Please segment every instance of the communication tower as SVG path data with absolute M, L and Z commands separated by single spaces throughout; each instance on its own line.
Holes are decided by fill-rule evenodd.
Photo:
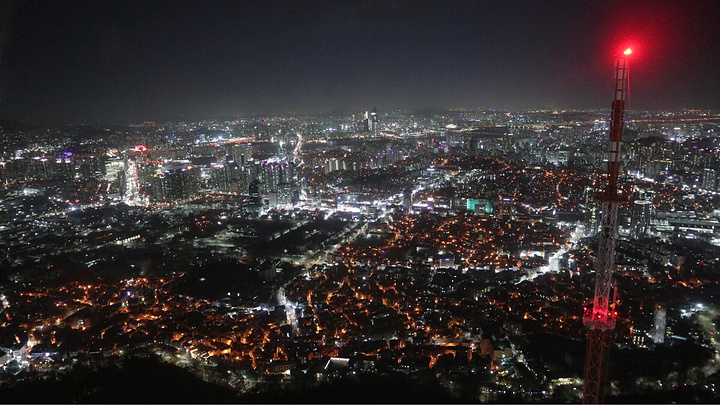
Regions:
M 629 48 L 616 58 L 615 69 L 614 98 L 612 104 L 609 144 L 608 171 L 604 190 L 597 194 L 596 198 L 601 204 L 602 212 L 597 256 L 595 265 L 596 275 L 593 307 L 586 309 L 583 321 L 588 330 L 587 335 L 587 349 L 584 373 L 585 384 L 583 394 L 583 403 L 594 404 L 603 403 L 607 376 L 609 350 L 617 315 L 615 311 L 615 299 L 610 303 L 610 293 L 612 286 L 612 273 L 614 266 L 614 255 L 617 230 L 618 207 L 628 198 L 618 191 L 618 183 L 620 160 L 620 151 L 628 91 L 628 57 L 633 51 Z

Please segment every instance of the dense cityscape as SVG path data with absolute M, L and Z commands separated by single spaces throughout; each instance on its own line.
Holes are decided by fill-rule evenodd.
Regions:
M 582 310 L 591 305 L 600 208 L 594 196 L 601 188 L 608 131 L 608 110 L 540 110 L 518 111 L 456 109 L 438 112 L 380 111 L 371 107 L 366 111 L 344 115 L 240 117 L 225 121 L 144 123 L 124 126 L 71 125 L 51 128 L 5 123 L 2 128 L 0 258 L 2 290 L 0 391 L 65 376 L 82 367 L 98 370 L 148 356 L 218 386 L 231 388 L 234 397 L 328 386 L 386 376 L 442 390 L 445 401 L 577 402 L 582 398 L 585 333 Z M 621 187 L 631 198 L 620 207 L 613 303 L 618 313 L 609 376 L 609 402 L 674 398 L 684 402 L 711 402 L 720 399 L 720 338 L 717 333 L 720 266 L 720 113 L 685 109 L 677 112 L 634 112 L 628 117 L 623 141 Z M 92 386 L 72 400 L 93 400 Z
M 499 1 L 355 0 L 1 1 L 0 6 L 0 399 L 10 403 L 720 403 L 720 72 L 716 57 L 720 52 L 720 2 L 712 0 Z

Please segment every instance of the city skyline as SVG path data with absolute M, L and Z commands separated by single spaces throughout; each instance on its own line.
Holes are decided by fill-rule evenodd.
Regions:
M 365 110 L 372 105 L 381 110 L 442 108 L 607 108 L 613 55 L 625 46 L 633 46 L 630 109 L 717 108 L 720 74 L 713 64 L 720 45 L 717 24 L 711 24 L 719 4 L 712 2 L 615 2 L 599 4 L 553 1 L 539 6 L 525 2 L 456 2 L 449 5 L 426 2 L 370 1 L 339 4 L 324 1 L 256 4 L 217 3 L 167 2 L 94 3 L 6 3 L 0 43 L 0 119 L 46 124 L 218 118 L 232 116 Z
M 436 114 L 370 113 L 348 117 L 275 117 L 98 127 L 70 126 L 16 130 L 4 127 L 0 143 L 0 373 L 1 395 L 10 402 L 173 402 L 293 402 L 528 402 L 579 403 L 589 384 L 583 374 L 587 308 L 595 308 L 593 293 L 603 209 L 596 197 L 603 185 L 610 129 L 606 111 L 516 112 L 485 110 Z M 626 122 L 618 181 L 629 200 L 617 207 L 612 354 L 607 374 L 609 402 L 718 403 L 719 337 L 720 187 L 717 113 L 683 111 L 654 114 Z

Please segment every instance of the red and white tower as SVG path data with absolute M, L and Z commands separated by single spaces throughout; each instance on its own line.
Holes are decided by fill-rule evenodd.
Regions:
M 612 274 L 614 267 L 614 257 L 617 228 L 618 207 L 627 199 L 618 189 L 618 183 L 620 160 L 620 147 L 622 136 L 628 89 L 628 57 L 633 52 L 629 48 L 616 58 L 614 94 L 612 105 L 609 145 L 608 171 L 604 190 L 597 194 L 596 198 L 601 202 L 602 212 L 598 251 L 595 265 L 596 275 L 593 307 L 586 310 L 583 321 L 588 330 L 587 337 L 588 342 L 584 374 L 585 383 L 583 395 L 583 403 L 594 404 L 603 402 L 607 373 L 609 348 L 612 340 L 616 319 L 614 303 L 610 301 L 610 292 L 612 285 Z

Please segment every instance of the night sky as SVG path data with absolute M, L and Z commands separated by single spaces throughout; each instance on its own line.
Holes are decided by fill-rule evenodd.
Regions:
M 107 122 L 211 119 L 239 115 L 360 111 L 377 106 L 378 110 L 436 108 L 609 108 L 612 96 L 613 55 L 628 45 L 634 46 L 630 75 L 630 109 L 720 108 L 720 1 L 393 1 L 306 0 L 302 1 L 54 1 L 0 0 L 0 118 L 31 123 Z

